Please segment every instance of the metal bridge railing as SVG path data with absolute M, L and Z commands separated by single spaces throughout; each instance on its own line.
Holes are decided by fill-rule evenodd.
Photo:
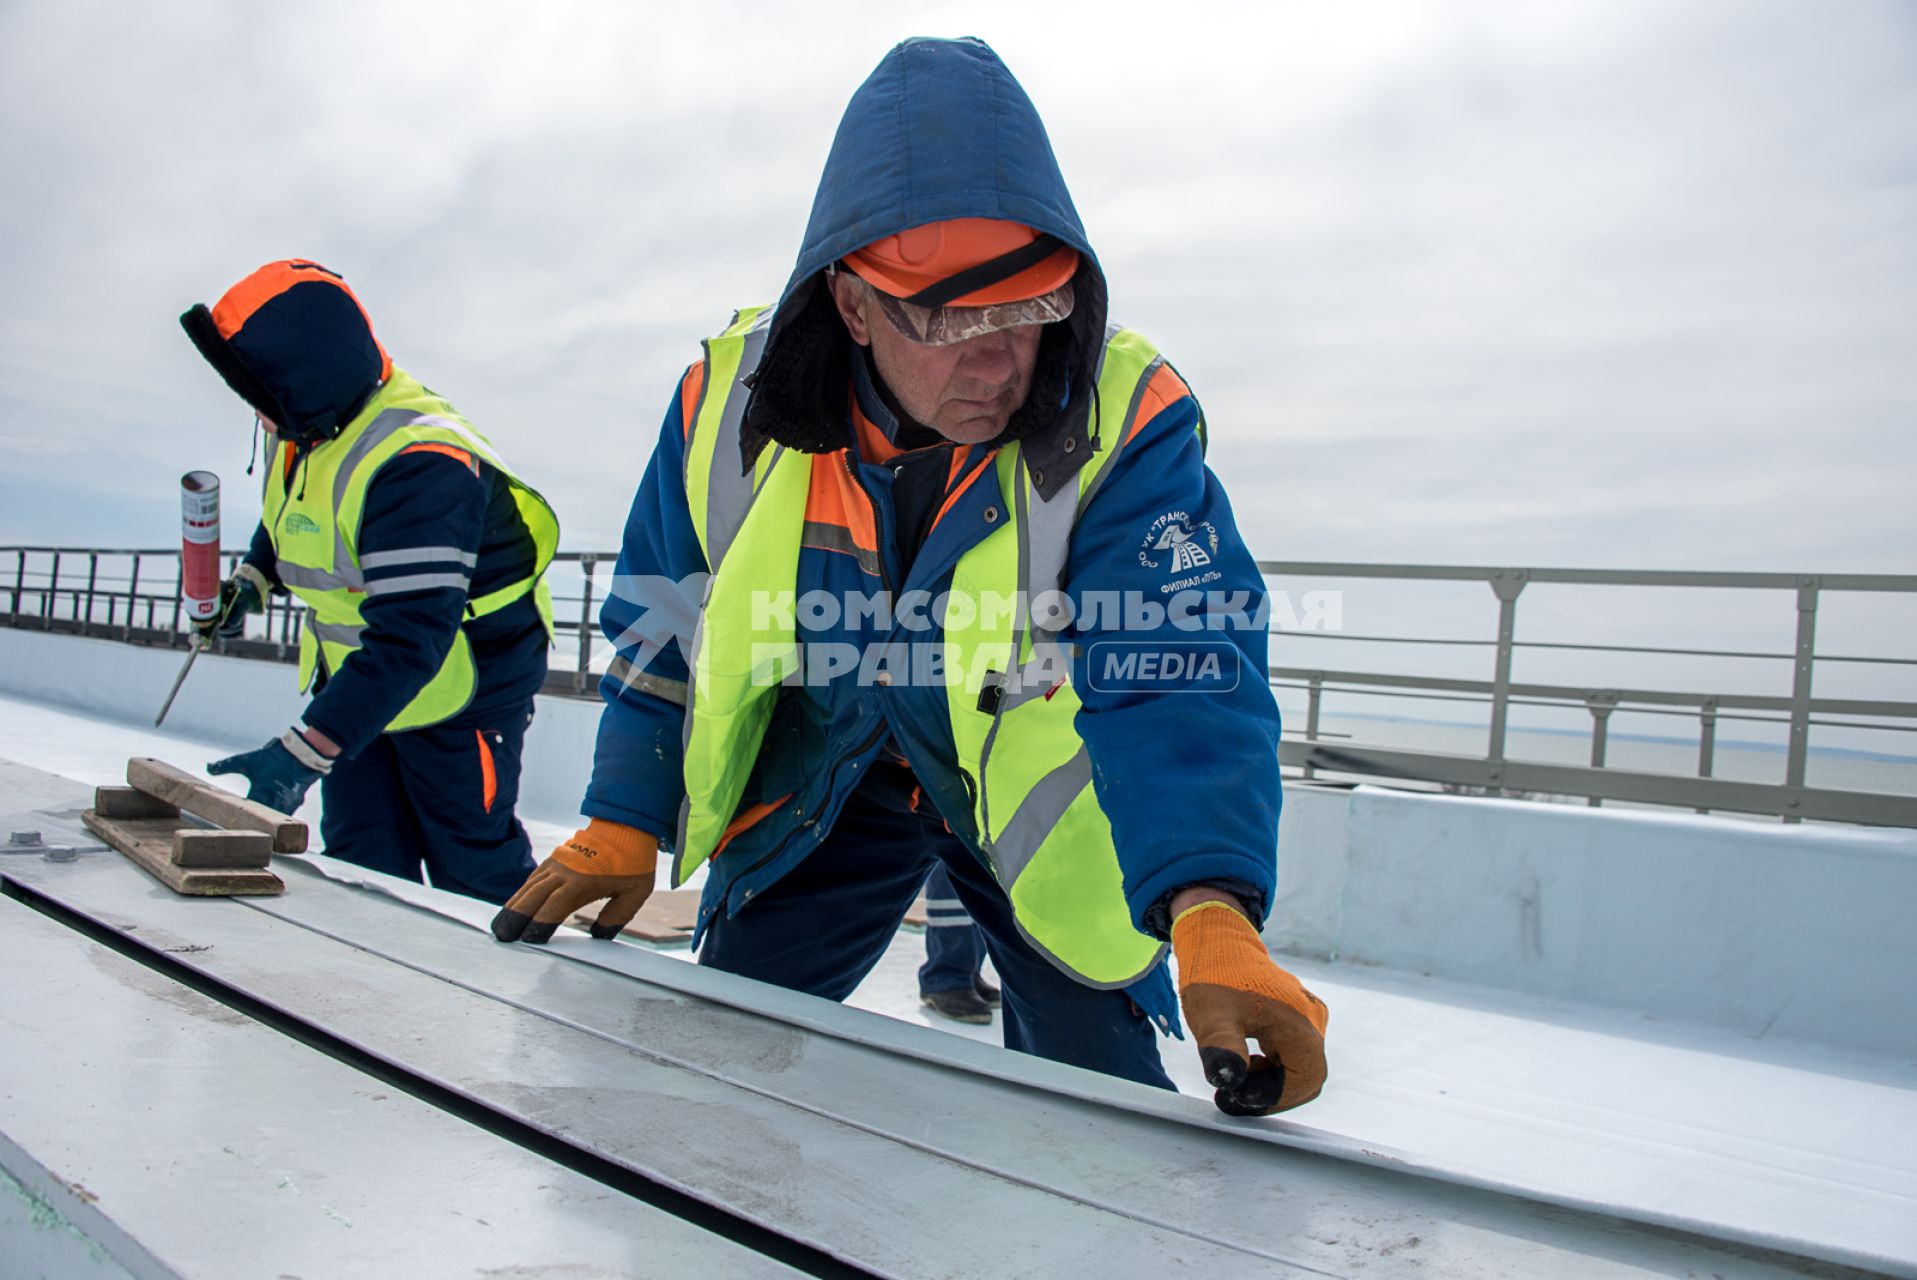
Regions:
M 86 636 L 148 646 L 186 648 L 191 633 L 184 616 L 180 550 L 52 547 L 0 547 L 0 626 Z M 597 633 L 596 610 L 604 594 L 593 578 L 602 563 L 609 571 L 617 556 L 609 553 L 560 552 L 547 574 L 555 604 L 556 654 L 565 661 L 548 675 L 545 693 L 596 698 L 595 656 L 606 657 Z M 243 637 L 215 642 L 213 653 L 294 663 L 304 622 L 304 608 L 290 597 L 273 597 L 262 614 L 248 617 Z M 230 575 L 240 562 L 238 553 L 227 553 L 225 571 Z
M 1819 604 L 1833 593 L 1897 593 L 1917 599 L 1917 575 L 1822 575 L 1557 569 L 1268 561 L 1258 567 L 1275 586 L 1324 579 L 1483 583 L 1498 604 L 1494 635 L 1466 638 L 1286 630 L 1275 638 L 1286 651 L 1303 642 L 1387 643 L 1422 650 L 1490 650 L 1488 669 L 1480 679 L 1328 666 L 1271 665 L 1267 674 L 1275 688 L 1304 691 L 1307 709 L 1302 733 L 1280 742 L 1280 763 L 1306 777 L 1395 779 L 1490 794 L 1533 793 L 1581 798 L 1595 806 L 1607 800 L 1807 819 L 1917 827 L 1917 796 L 1809 786 L 1806 779 L 1813 730 L 1826 727 L 1917 733 L 1917 701 L 1816 696 L 1813 689 L 1819 663 L 1917 668 L 1915 656 L 1819 654 L 1816 645 Z M 171 647 L 186 645 L 178 549 L 0 547 L 0 625 Z M 1791 651 L 1519 640 L 1517 607 L 1526 587 L 1537 584 L 1672 589 L 1734 588 L 1774 593 L 1781 608 L 1795 610 L 1795 643 Z M 1513 661 L 1522 650 L 1764 660 L 1790 664 L 1789 679 L 1768 693 L 1572 685 L 1516 680 Z M 1475 705 L 1488 714 L 1483 753 L 1460 754 L 1327 739 L 1322 730 L 1323 705 L 1332 696 L 1432 700 Z M 549 575 L 559 636 L 547 694 L 595 698 L 598 672 L 610 656 L 595 619 L 616 552 L 560 552 Z M 1607 764 L 1611 716 L 1618 711 L 1695 719 L 1699 746 L 1695 775 L 1624 770 Z M 1507 746 L 1512 707 L 1583 709 L 1591 719 L 1588 766 L 1511 757 Z M 1714 777 L 1717 727 L 1736 721 L 1787 725 L 1784 780 L 1780 785 Z M 238 640 L 218 642 L 215 652 L 290 663 L 296 656 L 303 613 L 294 602 L 276 598 Z
M 1258 566 L 1268 579 L 1281 584 L 1303 579 L 1384 579 L 1405 582 L 1484 583 L 1498 606 L 1495 635 L 1483 638 L 1357 635 L 1340 632 L 1286 631 L 1285 646 L 1303 639 L 1491 649 L 1487 677 L 1474 679 L 1380 671 L 1273 665 L 1268 672 L 1275 687 L 1305 690 L 1308 706 L 1302 740 L 1281 743 L 1281 760 L 1307 777 L 1325 773 L 1410 779 L 1491 793 L 1525 791 L 1585 798 L 1592 806 L 1610 800 L 1773 815 L 1792 823 L 1806 818 L 1917 827 L 1917 796 L 1820 788 L 1805 784 L 1813 728 L 1824 727 L 1917 733 L 1917 701 L 1814 696 L 1813 689 L 1818 662 L 1917 667 L 1917 657 L 1819 654 L 1815 648 L 1820 601 L 1836 592 L 1917 594 L 1917 575 L 1808 574 L 1558 569 L 1266 561 Z M 1544 584 L 1689 590 L 1727 588 L 1775 593 L 1782 608 L 1795 610 L 1795 646 L 1790 653 L 1736 649 L 1519 640 L 1517 629 L 1518 603 L 1527 585 Z M 1772 694 L 1550 684 L 1514 680 L 1514 658 L 1524 649 L 1768 660 L 1790 664 L 1789 688 Z M 1327 744 L 1319 737 L 1323 702 L 1332 693 L 1472 703 L 1488 709 L 1489 726 L 1482 755 L 1408 751 L 1354 743 Z M 1697 717 L 1699 750 L 1696 776 L 1626 771 L 1607 766 L 1610 717 L 1617 711 Z M 1506 750 L 1511 708 L 1515 706 L 1583 708 L 1591 717 L 1590 764 L 1578 766 L 1512 758 Z M 1740 782 L 1713 777 L 1718 724 L 1740 720 L 1788 725 L 1783 784 Z

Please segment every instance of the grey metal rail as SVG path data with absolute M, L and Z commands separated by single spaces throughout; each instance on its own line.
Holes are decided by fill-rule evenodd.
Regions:
M 1322 772 L 1409 779 L 1494 793 L 1522 790 L 1583 797 L 1594 806 L 1607 799 L 1773 815 L 1791 823 L 1807 818 L 1917 827 L 1917 797 L 1808 787 L 1805 782 L 1812 728 L 1822 726 L 1917 732 L 1917 701 L 1813 696 L 1817 661 L 1917 667 L 1917 658 L 1892 655 L 1818 655 L 1815 642 L 1819 601 L 1830 592 L 1917 594 L 1917 575 L 1607 570 L 1260 561 L 1260 570 L 1275 583 L 1314 578 L 1485 583 L 1499 604 L 1496 636 L 1490 639 L 1348 636 L 1341 633 L 1287 632 L 1284 640 L 1323 639 L 1491 647 L 1495 655 L 1488 680 L 1362 670 L 1274 666 L 1268 672 L 1275 685 L 1306 689 L 1308 717 L 1303 742 L 1281 743 L 1281 760 L 1309 777 Z M 1518 640 L 1516 623 L 1519 600 L 1527 585 L 1545 583 L 1585 586 L 1755 590 L 1783 594 L 1795 611 L 1795 646 L 1790 653 L 1695 647 Z M 1516 681 L 1513 660 L 1525 648 L 1566 652 L 1608 652 L 1791 662 L 1789 691 L 1775 694 L 1558 685 Z M 1442 698 L 1481 703 L 1489 708 L 1489 729 L 1482 757 L 1355 745 L 1316 746 L 1326 693 Z M 1606 766 L 1610 717 L 1619 710 L 1670 715 L 1675 708 L 1694 709 L 1700 722 L 1697 776 L 1626 772 Z M 1784 712 L 1789 731 L 1783 784 L 1732 783 L 1713 777 L 1717 723 L 1738 710 Z M 1584 708 L 1592 718 L 1589 767 L 1510 759 L 1507 752 L 1508 714 L 1513 705 Z M 1885 724 L 1832 720 L 1838 716 L 1879 717 Z
M 1581 798 L 1593 806 L 1612 800 L 1775 816 L 1792 823 L 1806 818 L 1917 827 L 1917 796 L 1811 787 L 1805 782 L 1813 729 L 1917 732 L 1917 700 L 1818 696 L 1812 690 L 1818 664 L 1917 668 L 1917 655 L 1817 653 L 1819 604 L 1835 592 L 1917 596 L 1917 575 L 1613 570 L 1261 560 L 1258 567 L 1276 587 L 1311 579 L 1484 583 L 1498 602 L 1495 635 L 1475 637 L 1359 634 L 1286 630 L 1281 642 L 1352 641 L 1438 651 L 1491 649 L 1490 670 L 1480 679 L 1332 666 L 1272 665 L 1267 675 L 1276 688 L 1305 691 L 1304 730 L 1280 745 L 1280 762 L 1307 777 L 1384 778 L 1490 793 L 1530 792 Z M 0 547 L 0 624 L 177 648 L 185 645 L 178 549 Z M 1796 620 L 1791 651 L 1605 643 L 1579 639 L 1522 640 L 1516 628 L 1520 598 L 1532 584 L 1696 590 L 1724 588 L 1772 593 Z M 1767 692 L 1721 689 L 1664 689 L 1532 682 L 1514 678 L 1514 660 L 1524 650 L 1790 663 L 1790 675 Z M 1403 749 L 1322 732 L 1323 704 L 1333 696 L 1441 700 L 1483 707 L 1489 720 L 1481 755 Z M 610 657 L 594 617 L 607 589 L 596 575 L 616 562 L 616 552 L 561 552 L 550 573 L 563 666 L 550 672 L 545 691 L 556 696 L 596 698 L 597 672 Z M 1633 772 L 1607 766 L 1611 716 L 1618 713 L 1696 717 L 1698 749 L 1696 775 Z M 1512 707 L 1582 709 L 1591 719 L 1588 766 L 1511 758 L 1507 747 Z M 1784 780 L 1776 785 L 1715 778 L 1717 727 L 1722 720 L 1787 724 Z M 275 600 L 238 640 L 221 642 L 220 651 L 247 658 L 293 661 L 302 624 L 301 610 L 289 600 Z
M 137 549 L 21 546 L 0 548 L 0 626 L 86 636 L 148 646 L 185 648 L 191 635 L 184 617 L 179 548 Z M 560 552 L 548 577 L 554 591 L 557 650 L 573 658 L 571 665 L 551 671 L 544 692 L 564 696 L 597 697 L 592 668 L 597 631 L 594 611 L 603 596 L 593 579 L 601 561 L 610 567 L 614 553 Z M 263 615 L 248 618 L 243 637 L 216 642 L 213 652 L 239 657 L 294 663 L 305 619 L 303 606 L 288 596 L 270 599 Z M 238 553 L 226 553 L 226 571 L 230 574 L 240 561 Z

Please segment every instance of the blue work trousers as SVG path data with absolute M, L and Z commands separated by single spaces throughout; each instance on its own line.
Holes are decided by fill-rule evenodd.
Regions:
M 885 807 L 858 791 L 849 799 L 830 834 L 817 849 L 732 918 L 716 913 L 707 926 L 699 963 L 837 1001 L 850 995 L 894 940 L 901 921 L 933 866 L 944 866 L 953 892 L 977 924 L 1002 985 L 1003 1042 L 1007 1048 L 1163 1088 L 1174 1088 L 1160 1061 L 1154 1029 L 1124 990 L 1100 990 L 1078 983 L 1041 955 L 1019 934 L 1007 896 L 973 855 L 935 817 Z
M 533 714 L 531 698 L 486 717 L 462 716 L 449 723 L 397 733 L 383 733 L 355 758 L 337 762 L 322 783 L 322 852 L 356 865 L 418 881 L 424 868 L 435 887 L 500 904 L 512 895 L 535 868 L 528 836 L 515 815 L 524 736 Z
M 921 995 L 972 988 L 977 984 L 986 953 L 982 934 L 953 888 L 949 873 L 942 862 L 935 865 L 925 884 L 927 902 L 926 960 L 919 970 L 918 978 Z

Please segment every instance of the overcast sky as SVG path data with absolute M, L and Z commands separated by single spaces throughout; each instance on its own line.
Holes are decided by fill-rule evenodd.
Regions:
M 995 45 L 1037 103 L 1112 284 L 1114 316 L 1155 339 L 1198 391 L 1212 426 L 1212 459 L 1260 556 L 1305 559 L 1910 572 L 1917 543 L 1917 8 L 1908 3 L 1116 4 L 269 4 L 0 2 L 0 327 L 0 541 L 170 545 L 177 529 L 176 475 L 203 466 L 227 478 L 230 545 L 257 507 L 242 484 L 251 415 L 191 350 L 174 318 L 270 258 L 307 255 L 348 276 L 398 361 L 453 400 L 556 503 L 571 548 L 612 546 L 677 376 L 734 306 L 773 299 L 791 267 L 818 172 L 846 97 L 894 41 L 909 34 L 977 34 Z

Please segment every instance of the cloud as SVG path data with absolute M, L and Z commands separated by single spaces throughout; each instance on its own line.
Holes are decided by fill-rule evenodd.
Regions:
M 1903 367 L 1917 339 L 1917 49 L 1910 10 L 1895 4 L 1228 5 L 1169 16 L 1162 6 L 929 5 L 909 11 L 914 29 L 991 39 L 1038 101 L 1112 282 L 1117 315 L 1159 341 L 1201 395 L 1214 429 L 1214 458 L 1262 555 L 1426 561 L 1549 559 L 1615 565 L 1901 569 L 1917 545 L 1917 519 L 1898 482 L 1917 464 L 1917 393 Z M 18 0 L 0 10 L 0 160 L 14 189 L 0 211 L 7 307 L 0 314 L 0 539 L 160 544 L 172 531 L 172 477 L 195 465 L 238 476 L 248 419 L 180 337 L 172 317 L 268 258 L 304 253 L 346 272 L 401 361 L 460 405 L 559 504 L 570 546 L 611 545 L 678 374 L 734 306 L 771 299 L 785 280 L 837 116 L 851 90 L 904 28 L 896 7 L 329 5 L 323 12 L 212 2 L 156 9 Z

